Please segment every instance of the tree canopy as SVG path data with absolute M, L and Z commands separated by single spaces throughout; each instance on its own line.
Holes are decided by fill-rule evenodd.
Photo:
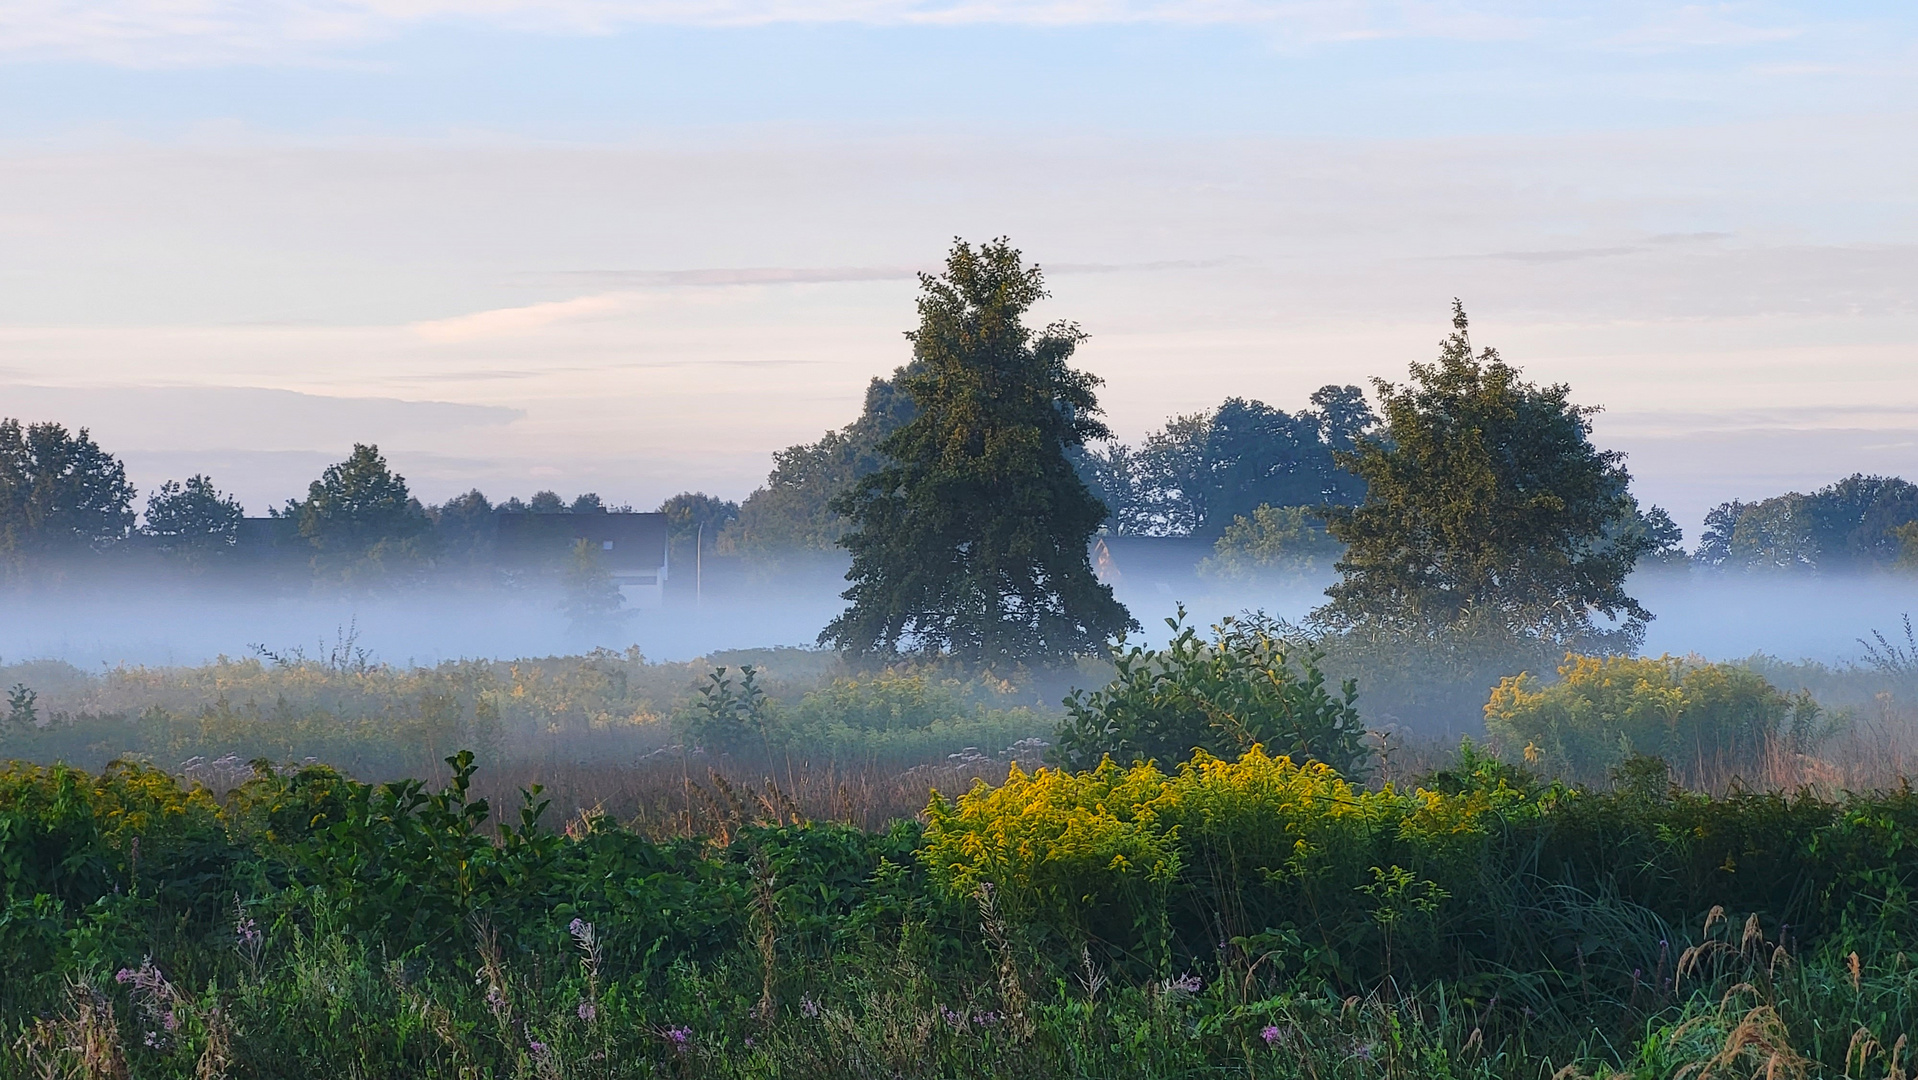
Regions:
M 1904 554 L 1902 529 L 1918 520 L 1918 485 L 1896 477 L 1856 474 L 1808 494 L 1792 492 L 1755 502 L 1730 501 L 1709 511 L 1695 560 L 1704 566 L 1727 569 L 1825 572 L 1874 569 L 1898 565 Z
M 1339 460 L 1367 484 L 1365 499 L 1355 507 L 1331 509 L 1327 528 L 1347 549 L 1337 568 L 1342 575 L 1312 619 L 1323 628 L 1429 638 L 1468 629 L 1554 650 L 1573 647 L 1633 648 L 1651 616 L 1622 586 L 1639 557 L 1657 546 L 1640 520 L 1621 453 L 1596 449 L 1589 439 L 1594 408 L 1572 405 L 1566 385 L 1537 386 L 1488 348 L 1474 354 L 1463 307 L 1455 301 L 1453 327 L 1436 363 L 1412 363 L 1409 384 L 1375 383 L 1385 413 L 1382 431 L 1359 439 Z M 1618 622 L 1602 627 L 1595 616 Z
M 1251 519 L 1258 507 L 1342 505 L 1363 497 L 1363 482 L 1339 466 L 1334 454 L 1352 449 L 1357 439 L 1377 422 L 1359 387 L 1328 385 L 1311 394 L 1312 407 L 1290 413 L 1255 400 L 1231 397 L 1214 410 L 1175 416 L 1136 449 L 1116 443 L 1083 452 L 1078 462 L 1083 478 L 1111 510 L 1105 526 L 1113 533 L 1139 535 L 1194 535 L 1215 540 L 1239 518 Z
M 56 422 L 23 425 L 18 419 L 0 419 L 0 556 L 11 562 L 30 557 L 63 556 L 100 548 L 127 536 L 135 523 L 131 505 L 136 492 L 127 480 L 123 463 L 99 446 L 84 427 L 75 434 Z
M 411 495 L 404 477 L 392 471 L 375 445 L 355 444 L 349 458 L 328 468 L 311 484 L 305 501 L 291 502 L 278 515 L 295 518 L 300 534 L 315 548 L 314 568 L 350 578 L 412 568 L 430 554 L 431 521 L 422 505 Z
M 163 549 L 193 558 L 225 550 L 235 543 L 244 511 L 238 500 L 219 491 L 206 475 L 195 474 L 183 482 L 167 481 L 149 495 L 141 530 Z
M 874 378 L 868 386 L 861 415 L 844 428 L 828 432 L 816 443 L 796 445 L 774 453 L 774 466 L 765 485 L 751 493 L 738 507 L 736 519 L 727 526 L 728 542 L 734 549 L 759 556 L 783 550 L 832 550 L 849 524 L 832 504 L 854 484 L 884 466 L 887 460 L 878 447 L 914 415 L 914 405 L 901 385 L 910 368 L 902 366 L 888 379 Z
M 1110 433 L 1097 418 L 1096 378 L 1067 364 L 1084 335 L 1073 323 L 1055 322 L 1036 334 L 1022 318 L 1046 294 L 1040 269 L 1023 266 L 1020 253 L 1002 238 L 980 246 L 956 241 L 941 276 L 921 275 L 920 327 L 909 334 L 916 364 L 900 381 L 915 414 L 877 447 L 889 461 L 830 504 L 852 524 L 840 543 L 852 553 L 848 608 L 820 637 L 856 655 L 947 654 L 989 663 L 1060 659 L 1096 651 L 1134 622 L 1089 566 L 1088 545 L 1107 511 L 1076 474 L 1068 453 Z

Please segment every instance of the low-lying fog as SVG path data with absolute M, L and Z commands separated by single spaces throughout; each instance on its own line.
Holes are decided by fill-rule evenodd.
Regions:
M 698 600 L 677 582 L 661 606 L 627 612 L 615 626 L 583 631 L 569 624 L 556 592 L 539 589 L 425 587 L 340 595 L 253 591 L 198 582 L 119 580 L 68 586 L 58 592 L 0 597 L 0 660 L 61 659 L 83 667 L 198 664 L 217 656 L 249 656 L 257 644 L 277 652 L 332 648 L 350 626 L 372 658 L 398 664 L 428 664 L 459 657 L 505 658 L 576 653 L 598 646 L 637 646 L 651 660 L 689 660 L 721 649 L 812 644 L 822 626 L 842 607 L 836 573 L 816 567 L 788 574 L 741 575 L 709 585 Z M 1656 614 L 1644 646 L 1647 653 L 1698 653 L 1710 659 L 1743 658 L 1759 651 L 1790 660 L 1850 661 L 1863 654 L 1858 640 L 1876 629 L 1892 635 L 1905 612 L 1918 612 L 1918 578 L 1888 576 L 1849 577 L 1773 576 L 1660 570 L 1640 573 L 1630 591 Z M 1164 621 L 1182 603 L 1196 624 L 1252 608 L 1295 620 L 1322 600 L 1323 580 L 1257 586 L 1201 579 L 1184 559 L 1151 560 L 1119 558 L 1116 591 L 1154 641 L 1165 637 Z

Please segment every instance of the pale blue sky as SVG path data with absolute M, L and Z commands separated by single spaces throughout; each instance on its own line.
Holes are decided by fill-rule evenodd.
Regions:
M 991 3 L 350 0 L 334 4 L 19 0 L 0 8 L 0 412 L 91 424 L 145 485 L 204 468 L 261 511 L 360 438 L 377 438 L 429 498 L 477 484 L 496 496 L 548 486 L 648 504 L 685 486 L 741 497 L 763 476 L 772 450 L 848 420 L 867 378 L 903 360 L 915 269 L 935 263 L 951 236 L 1007 234 L 1056 274 L 1048 314 L 1080 320 L 1116 427 L 1126 438 L 1234 392 L 1292 408 L 1320 383 L 1397 375 L 1432 352 L 1455 294 L 1506 357 L 1608 409 L 1599 435 L 1630 452 L 1644 492 L 1692 523 L 1708 504 L 1824 482 L 1853 469 L 1918 472 L 1918 8 L 1908 4 L 1649 4 L 1118 2 Z

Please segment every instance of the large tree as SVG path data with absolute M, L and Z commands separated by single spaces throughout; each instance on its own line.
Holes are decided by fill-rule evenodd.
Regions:
M 30 557 L 61 556 L 100 548 L 126 537 L 135 522 L 131 504 L 136 492 L 127 481 L 123 464 L 93 441 L 85 427 L 74 434 L 58 423 L 22 424 L 18 419 L 0 419 L 0 557 L 11 562 Z
M 956 241 L 942 276 L 921 275 L 920 327 L 909 334 L 916 364 L 900 379 L 915 416 L 878 446 L 890 463 L 860 480 L 832 504 L 853 526 L 840 542 L 853 554 L 847 609 L 820 637 L 856 655 L 945 654 L 985 663 L 1047 661 L 1094 652 L 1135 623 L 1089 566 L 1088 544 L 1107 512 L 1075 472 L 1069 454 L 1091 439 L 1108 437 L 1094 394 L 1098 379 L 1067 364 L 1084 335 L 1071 323 L 1053 323 L 1037 334 L 1022 322 L 1031 306 L 1046 295 L 1040 269 L 1024 266 L 1018 251 L 1002 238 L 977 247 Z
M 1572 404 L 1566 385 L 1536 386 L 1489 348 L 1474 354 L 1463 307 L 1454 301 L 1454 328 L 1436 363 L 1411 365 L 1409 384 L 1376 383 L 1385 419 L 1380 433 L 1360 439 L 1341 463 L 1367 483 L 1365 499 L 1356 506 L 1330 510 L 1328 531 L 1347 546 L 1328 604 L 1314 612 L 1314 622 L 1328 629 L 1407 639 L 1434 638 L 1465 632 L 1538 648 L 1633 648 L 1650 616 L 1622 587 L 1637 559 L 1656 545 L 1643 529 L 1629 527 L 1639 518 L 1621 453 L 1594 448 L 1589 418 L 1597 409 Z

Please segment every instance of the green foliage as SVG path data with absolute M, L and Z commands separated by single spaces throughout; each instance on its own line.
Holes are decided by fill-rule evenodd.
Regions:
M 153 769 L 0 771 L 0 941 L 11 965 L 0 983 L 0 1074 L 89 1075 L 83 1049 L 140 1077 L 533 1076 L 818 1076 L 1171 1077 L 1530 1078 L 1632 1069 L 1635 1075 L 1892 1075 L 1898 1035 L 1918 1028 L 1908 883 L 1918 879 L 1918 797 L 1907 791 L 1832 801 L 1741 792 L 1720 799 L 1638 784 L 1607 793 L 1535 784 L 1476 751 L 1413 791 L 1358 789 L 1328 768 L 1253 752 L 1229 762 L 1201 755 L 1173 772 L 1106 764 L 1091 773 L 1017 772 L 879 833 L 826 824 L 747 827 L 724 841 L 656 841 L 593 816 L 550 830 L 536 790 L 502 824 L 472 792 L 472 758 L 453 754 L 445 784 L 360 785 L 325 767 L 259 771 L 223 805 Z
M 1747 666 L 1674 657 L 1634 658 L 1568 655 L 1558 670 L 1558 681 L 1544 686 L 1530 673 L 1507 678 L 1495 688 L 1485 709 L 1487 731 L 1514 750 L 1523 746 L 1527 761 L 1594 779 L 1638 753 L 1670 761 L 1691 782 L 1734 773 L 1756 776 L 1770 750 L 1806 750 L 1819 734 L 1819 708 L 1806 693 L 1789 697 Z
M 1296 578 L 1331 565 L 1343 550 L 1316 519 L 1312 508 L 1259 505 L 1250 518 L 1237 516 L 1215 543 L 1213 555 L 1203 560 L 1197 570 L 1202 576 L 1247 582 L 1264 578 Z
M 777 705 L 757 683 L 758 671 L 752 664 L 741 665 L 737 687 L 724 665 L 714 669 L 697 689 L 697 695 L 683 711 L 682 726 L 696 745 L 718 749 L 735 749 L 752 746 L 770 746 L 775 739 L 783 743 L 786 736 Z
M 1077 690 L 1065 701 L 1068 717 L 1060 729 L 1055 754 L 1068 768 L 1091 768 L 1107 755 L 1120 762 L 1184 760 L 1196 749 L 1220 756 L 1233 756 L 1256 745 L 1303 760 L 1321 761 L 1348 775 L 1362 775 L 1370 755 L 1356 707 L 1357 684 L 1347 681 L 1335 696 L 1326 686 L 1315 655 L 1286 644 L 1264 622 L 1224 619 L 1208 642 L 1184 622 L 1184 609 L 1166 622 L 1174 637 L 1165 649 L 1119 645 L 1113 651 L 1114 675 L 1109 685 L 1086 696 Z
M 1706 567 L 1739 570 L 1843 571 L 1896 566 L 1905 555 L 1911 523 L 1918 521 L 1918 486 L 1900 478 L 1857 474 L 1808 494 L 1793 492 L 1751 503 L 1732 500 L 1708 512 L 1705 531 L 1693 558 Z
M 1215 410 L 1173 417 L 1135 449 L 1116 443 L 1078 457 L 1081 476 L 1109 507 L 1108 531 L 1123 535 L 1193 535 L 1216 538 L 1238 518 L 1252 516 L 1259 506 L 1310 506 L 1355 503 L 1363 494 L 1363 482 L 1337 465 L 1334 454 L 1352 450 L 1356 439 L 1370 430 L 1377 421 L 1358 387 L 1327 385 L 1310 395 L 1314 407 L 1290 413 L 1256 401 L 1230 397 Z
M 1589 440 L 1591 408 L 1570 404 L 1568 387 L 1531 385 L 1489 348 L 1474 355 L 1463 308 L 1454 302 L 1454 329 L 1435 364 L 1412 364 L 1410 384 L 1376 383 L 1384 411 L 1384 427 L 1339 461 L 1367 482 L 1366 499 L 1356 507 L 1330 510 L 1328 531 L 1347 547 L 1329 603 L 1312 613 L 1314 624 L 1330 632 L 1388 636 L 1412 645 L 1460 635 L 1500 637 L 1517 651 L 1633 647 L 1650 615 L 1623 590 L 1624 579 L 1654 543 L 1644 532 L 1618 527 L 1637 515 L 1620 453 L 1595 449 Z M 1610 630 L 1594 621 L 1600 615 L 1620 622 Z
M 207 476 L 196 474 L 182 483 L 169 480 L 149 495 L 140 532 L 153 538 L 162 549 L 192 559 L 199 559 L 229 549 L 235 542 L 244 512 L 238 500 L 217 490 Z
M 423 507 L 411 495 L 403 477 L 391 471 L 375 445 L 356 444 L 347 460 L 328 467 L 311 485 L 304 502 L 289 502 L 280 514 L 297 520 L 300 535 L 314 548 L 313 567 L 322 574 L 349 579 L 369 579 L 416 570 L 431 554 L 431 522 Z
M 738 508 L 737 517 L 723 532 L 725 546 L 754 558 L 771 560 L 784 551 L 834 551 L 848 524 L 832 504 L 855 484 L 890 461 L 878 447 L 917 413 L 902 385 L 913 364 L 896 370 L 890 379 L 874 378 L 868 387 L 861 416 L 842 430 L 827 432 L 818 442 L 793 446 L 774 453 L 774 467 L 764 486 L 754 491 Z
M 740 508 L 738 503 L 697 492 L 682 492 L 663 501 L 657 510 L 667 516 L 672 559 L 674 563 L 691 562 L 696 554 L 695 545 L 701 545 L 699 550 L 712 551 L 727 527 L 740 518 Z
M 495 507 L 482 492 L 475 488 L 440 505 L 426 508 L 433 523 L 435 542 L 442 557 L 454 563 L 478 564 L 494 551 L 495 533 L 493 521 Z
M 93 441 L 86 428 L 74 435 L 58 423 L 21 424 L 17 419 L 0 419 L 0 562 L 15 570 L 30 557 L 68 557 L 101 548 L 127 536 L 133 525 L 133 488 L 126 480 L 124 464 Z
M 894 667 L 873 672 L 833 678 L 805 694 L 785 717 L 790 745 L 802 751 L 826 752 L 843 759 L 875 758 L 924 759 L 967 748 L 988 753 L 1049 734 L 1056 720 L 1025 705 L 1014 703 L 1012 686 L 983 676 L 963 681 L 926 668 Z
M 854 525 L 840 541 L 852 554 L 850 605 L 820 636 L 857 657 L 894 656 L 904 651 L 1003 665 L 1066 659 L 1091 652 L 1133 624 L 1088 563 L 1088 544 L 1107 512 L 1076 475 L 1066 453 L 1108 433 L 1096 419 L 1095 378 L 1067 365 L 1083 334 L 1072 324 L 1055 323 L 1036 335 L 1021 322 L 1026 311 L 1045 294 L 1040 270 L 1022 266 L 1020 253 L 1001 239 L 978 248 L 956 242 L 941 278 L 921 275 L 920 328 L 911 334 L 917 366 L 901 382 L 917 413 L 879 446 L 892 463 L 862 479 L 831 505 Z

